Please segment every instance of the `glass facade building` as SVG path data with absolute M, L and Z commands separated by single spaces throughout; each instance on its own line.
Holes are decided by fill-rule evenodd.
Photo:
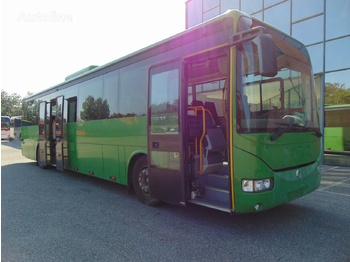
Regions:
M 320 107 L 321 119 L 324 120 L 324 112 L 326 84 L 330 83 L 347 90 L 350 92 L 350 0 L 186 0 L 186 27 L 189 28 L 225 12 L 229 9 L 238 9 L 250 15 L 266 22 L 291 35 L 306 45 L 311 58 L 317 88 L 318 104 Z

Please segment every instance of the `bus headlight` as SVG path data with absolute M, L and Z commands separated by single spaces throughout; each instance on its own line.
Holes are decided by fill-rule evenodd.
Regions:
M 261 192 L 269 190 L 271 190 L 273 186 L 273 182 L 272 178 L 266 178 L 268 179 L 250 180 L 242 180 L 242 188 L 243 192 Z

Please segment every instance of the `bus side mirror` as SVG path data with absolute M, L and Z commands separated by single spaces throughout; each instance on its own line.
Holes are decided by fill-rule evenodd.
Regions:
M 276 57 L 275 44 L 273 39 L 271 35 L 267 34 L 258 34 L 252 41 L 255 46 L 257 50 L 256 50 L 258 55 L 259 65 L 259 73 L 263 76 L 269 77 L 273 77 L 277 75 L 277 62 Z

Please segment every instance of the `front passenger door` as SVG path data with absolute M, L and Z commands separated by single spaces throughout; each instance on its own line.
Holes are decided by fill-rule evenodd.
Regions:
M 185 201 L 184 157 L 183 143 L 182 116 L 180 113 L 183 106 L 180 99 L 181 87 L 181 62 L 175 62 L 164 64 L 150 68 L 149 84 L 149 100 L 148 129 L 148 151 L 149 173 L 149 184 L 151 197 L 173 204 L 184 205 Z

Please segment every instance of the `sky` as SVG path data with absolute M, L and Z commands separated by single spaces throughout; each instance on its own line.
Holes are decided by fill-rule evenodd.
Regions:
M 137 0 L 117 1 L 101 0 L 97 1 L 65 0 L 56 1 L 46 0 L 18 0 L 16 1 L 1 1 L 1 77 L 1 89 L 10 94 L 17 93 L 22 97 L 26 96 L 28 92 L 35 93 L 63 82 L 65 77 L 90 65 L 102 65 L 185 30 L 185 0 Z

